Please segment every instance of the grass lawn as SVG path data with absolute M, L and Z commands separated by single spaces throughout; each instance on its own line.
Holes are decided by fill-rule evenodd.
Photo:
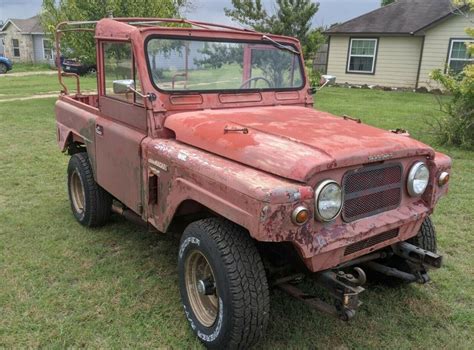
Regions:
M 37 95 L 48 94 L 59 94 L 60 86 L 56 75 L 32 75 L 17 77 L 8 76 L 0 77 L 0 100 Z M 80 78 L 80 86 L 82 91 L 95 91 L 97 87 L 96 77 L 92 76 L 84 76 Z M 76 82 L 74 78 L 68 77 L 64 77 L 63 79 L 70 91 L 75 93 L 76 89 Z
M 47 63 L 14 63 L 13 66 L 12 73 L 23 72 L 43 71 L 47 71 L 52 69 L 50 65 Z
M 139 348 L 152 347 L 195 348 L 200 346 L 190 329 L 183 312 L 178 291 L 176 265 L 179 238 L 173 235 L 157 235 L 117 217 L 104 228 L 92 230 L 83 228 L 74 220 L 69 207 L 66 188 L 66 167 L 68 159 L 58 151 L 55 139 L 54 98 L 0 103 L 0 347 L 66 347 Z M 419 348 L 472 349 L 474 342 L 474 229 L 474 153 L 448 148 L 438 148 L 453 157 L 454 165 L 450 195 L 441 201 L 434 215 L 434 221 L 438 230 L 439 248 L 445 259 L 445 267 L 431 274 L 432 282 L 425 286 L 415 285 L 394 289 L 371 285 L 361 296 L 364 303 L 355 319 L 347 324 L 314 311 L 278 291 L 272 293 L 269 329 L 260 348 L 335 348 L 340 349 Z M 432 95 L 397 92 L 328 88 L 317 94 L 317 107 L 323 110 L 362 118 L 364 122 L 385 128 L 406 128 L 416 137 L 430 144 L 433 140 L 427 122 L 440 115 Z M 47 77 L 42 77 L 45 87 L 40 84 L 16 84 L 12 79 L 6 87 L 0 79 L 0 95 L 15 89 L 20 96 L 54 90 Z

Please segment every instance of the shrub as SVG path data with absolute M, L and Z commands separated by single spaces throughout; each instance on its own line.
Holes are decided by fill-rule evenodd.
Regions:
M 446 113 L 445 117 L 439 120 L 439 128 L 436 133 L 439 142 L 443 144 L 458 146 L 463 148 L 474 149 L 474 65 L 467 65 L 461 74 L 455 75 L 445 74 L 440 70 L 435 70 L 432 74 L 432 78 L 443 86 L 453 97 L 449 99 L 440 100 L 442 110 Z

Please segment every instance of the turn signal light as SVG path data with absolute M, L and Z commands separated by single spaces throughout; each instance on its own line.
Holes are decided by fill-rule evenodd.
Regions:
M 292 214 L 292 219 L 293 223 L 297 225 L 301 225 L 305 224 L 308 220 L 310 215 L 308 209 L 302 206 L 300 206 L 295 209 L 294 210 Z
M 438 181 L 438 185 L 440 186 L 443 186 L 449 182 L 450 176 L 448 172 L 442 172 L 439 177 Z

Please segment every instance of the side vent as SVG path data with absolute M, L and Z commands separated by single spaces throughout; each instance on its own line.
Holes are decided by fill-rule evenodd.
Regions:
M 149 192 L 148 195 L 148 203 L 151 204 L 157 204 L 158 196 L 158 179 L 157 175 L 150 175 L 148 181 Z

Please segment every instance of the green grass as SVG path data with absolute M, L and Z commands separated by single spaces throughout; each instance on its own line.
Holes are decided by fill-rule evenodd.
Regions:
M 52 69 L 48 63 L 14 63 L 13 68 L 11 72 L 26 72 L 43 71 L 47 71 Z
M 14 77 L 8 76 L 0 77 L 0 100 L 20 97 L 21 98 L 35 95 L 60 93 L 61 88 L 56 75 L 27 75 L 29 76 Z M 97 88 L 96 78 L 93 76 L 85 76 L 80 77 L 81 91 L 95 91 Z M 69 77 L 62 78 L 71 92 L 76 92 L 76 79 Z
M 182 311 L 177 284 L 176 260 L 179 238 L 173 235 L 160 235 L 149 232 L 117 217 L 107 227 L 92 230 L 81 227 L 74 219 L 70 211 L 66 188 L 66 167 L 68 159 L 58 151 L 55 140 L 54 98 L 0 104 L 0 347 L 36 347 L 63 348 L 67 347 L 136 348 L 154 347 L 195 348 L 200 346 L 190 329 Z M 431 274 L 433 281 L 427 285 L 415 285 L 394 289 L 372 286 L 360 296 L 364 303 L 353 322 L 345 323 L 311 310 L 301 303 L 277 291 L 272 293 L 269 329 L 260 348 L 335 348 L 339 349 L 422 348 L 470 349 L 474 343 L 474 268 L 472 251 L 474 246 L 473 222 L 474 210 L 474 153 L 448 148 L 438 148 L 454 157 L 454 166 L 450 194 L 440 202 L 434 215 L 438 232 L 440 252 L 445 256 L 445 267 Z M 385 128 L 405 127 L 416 137 L 430 143 L 432 139 L 427 122 L 439 113 L 433 96 L 421 94 L 328 88 L 316 95 L 318 108 L 338 114 L 346 114 L 362 118 L 364 122 Z M 31 94 L 35 87 L 25 84 L 23 94 Z M 0 79 L 0 90 L 5 87 Z

